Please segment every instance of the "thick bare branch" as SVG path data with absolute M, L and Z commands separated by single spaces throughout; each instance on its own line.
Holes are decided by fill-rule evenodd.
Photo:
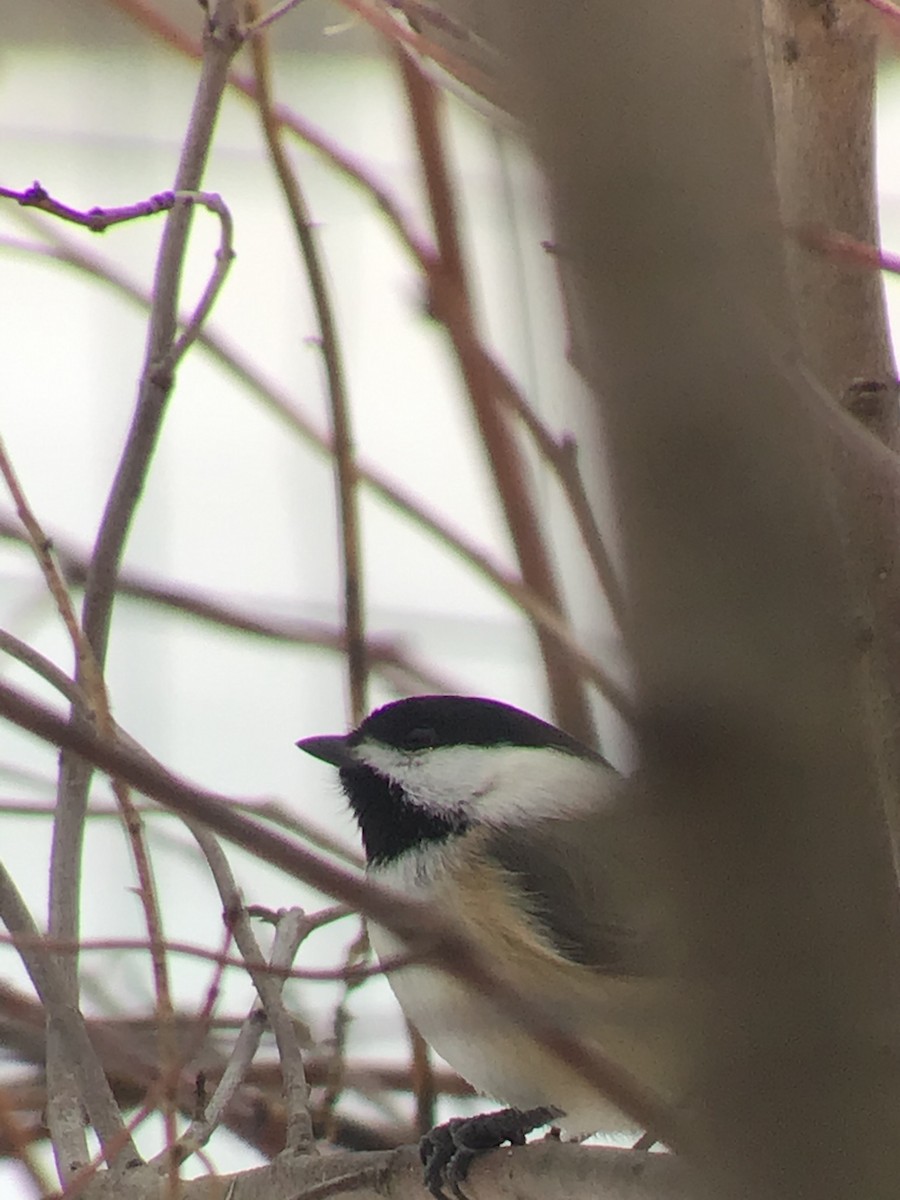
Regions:
M 827 4 L 798 0 L 763 0 L 767 58 L 773 94 L 777 182 L 782 219 L 789 235 L 786 241 L 787 260 L 801 353 L 812 372 L 837 401 L 855 380 L 887 381 L 896 375 L 888 334 L 881 277 L 877 272 L 849 267 L 838 258 L 811 252 L 802 235 L 807 230 L 833 231 L 874 246 L 878 241 L 874 164 L 874 88 L 878 49 L 874 16 L 860 0 L 832 0 Z M 895 444 L 900 428 L 900 411 L 896 408 L 888 444 Z
M 615 471 L 634 624 L 632 646 L 640 692 L 648 793 L 671 850 L 671 892 L 682 899 L 687 957 L 708 990 L 705 1021 L 684 1031 L 695 1048 L 698 1077 L 691 1095 L 695 1129 L 722 1186 L 743 1194 L 891 1197 L 900 1168 L 900 1148 L 892 1131 L 900 1104 L 900 1074 L 895 1035 L 900 966 L 896 884 L 883 810 L 895 800 L 883 759 L 897 759 L 896 709 L 868 691 L 870 646 L 893 633 L 871 617 L 864 581 L 872 565 L 856 542 L 856 498 L 882 460 L 867 449 L 839 479 L 832 470 L 837 432 L 845 449 L 865 443 L 799 369 L 792 296 L 784 268 L 759 4 L 740 0 L 724 9 L 716 0 L 571 7 L 564 22 L 541 0 L 506 5 L 510 45 L 520 57 L 520 83 L 558 201 L 562 240 L 571 254 L 590 358 Z

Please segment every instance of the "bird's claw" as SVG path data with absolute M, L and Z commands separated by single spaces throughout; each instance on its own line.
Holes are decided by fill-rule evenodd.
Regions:
M 472 1162 L 478 1155 L 508 1142 L 515 1146 L 524 1144 L 527 1133 L 563 1115 L 560 1110 L 548 1106 L 527 1110 L 509 1108 L 469 1118 L 454 1118 L 434 1128 L 419 1141 L 419 1154 L 424 1167 L 424 1184 L 437 1200 L 449 1200 L 443 1186 L 449 1187 L 456 1200 L 470 1200 L 462 1188 Z

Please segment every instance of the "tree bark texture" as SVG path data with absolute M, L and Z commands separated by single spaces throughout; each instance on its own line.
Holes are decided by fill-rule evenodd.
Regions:
M 686 1145 L 717 1190 L 766 1196 L 892 1195 L 900 1164 L 895 1128 L 900 1105 L 896 1029 L 900 974 L 896 878 L 885 813 L 896 808 L 898 706 L 892 666 L 894 597 L 872 596 L 880 548 L 893 547 L 897 472 L 891 456 L 834 405 L 809 348 L 827 330 L 805 325 L 782 233 L 761 8 L 754 0 L 694 0 L 558 6 L 525 0 L 507 7 L 505 29 L 526 115 L 553 188 L 562 243 L 569 257 L 605 450 L 617 492 L 632 622 L 646 790 L 666 838 L 673 901 L 680 903 L 685 949 L 697 981 L 697 1011 L 691 1028 L 697 1071 L 685 1100 Z M 890 503 L 869 503 L 873 480 Z

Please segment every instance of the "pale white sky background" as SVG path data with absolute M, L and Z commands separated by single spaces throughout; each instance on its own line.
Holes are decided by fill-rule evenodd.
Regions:
M 331 476 L 324 460 L 292 436 L 200 351 L 182 365 L 156 462 L 128 549 L 128 565 L 273 613 L 337 621 L 339 614 Z M 329 654 L 255 642 L 127 602 L 117 609 L 108 674 L 118 721 L 163 761 L 194 780 L 232 795 L 278 797 L 352 844 L 356 837 L 331 774 L 293 748 L 297 736 L 345 728 L 345 688 L 339 660 Z M 370 204 L 310 153 L 294 153 L 316 219 L 334 288 L 359 450 L 509 564 L 508 541 L 476 453 L 453 364 L 439 331 L 423 317 L 416 274 Z M 89 546 L 130 415 L 146 320 L 92 281 L 0 248 L 0 429 L 34 507 L 49 531 Z M 138 44 L 86 51 L 71 45 L 34 45 L 0 49 L 0 183 L 21 188 L 38 179 L 56 196 L 75 206 L 126 204 L 169 187 L 195 83 L 195 66 Z M 539 243 L 551 234 L 536 179 L 525 157 L 477 117 L 454 105 L 453 145 L 464 186 L 466 229 L 486 328 L 498 353 L 554 427 L 580 386 L 566 364 L 553 267 Z M 541 674 L 524 623 L 486 584 L 376 501 L 363 507 L 371 631 L 400 633 L 459 690 L 496 696 L 541 711 Z M 205 186 L 222 194 L 234 214 L 237 258 L 212 322 L 324 427 L 322 376 L 302 270 L 249 106 L 226 103 Z M 278 68 L 278 94 L 361 158 L 418 212 L 416 172 L 402 100 L 390 75 L 379 63 L 335 55 L 283 61 Z M 170 817 L 152 820 L 167 927 L 178 938 L 219 945 L 219 902 L 184 834 Z M 144 934 L 128 851 L 116 826 L 108 821 L 88 833 L 84 936 Z M 72 653 L 27 554 L 0 542 L 0 621 L 69 670 Z M 47 819 L 16 819 L 0 814 L 2 850 L 39 922 L 46 916 Z M 152 1008 L 146 955 L 87 957 L 87 1008 Z M 884 245 L 900 249 L 900 72 L 884 76 L 879 110 Z M 0 728 L 0 797 L 50 798 L 55 755 L 7 728 Z M 377 981 L 357 994 L 351 1052 L 378 1060 L 400 1052 L 405 1040 L 385 985 Z M 81 239 L 89 248 L 147 284 L 161 228 L 160 219 Z M 301 887 L 230 852 L 249 900 L 273 906 L 316 903 Z M 195 295 L 207 276 L 218 233 L 213 218 L 200 214 L 189 260 L 186 295 Z M 177 1001 L 196 1006 L 210 969 L 180 958 L 172 963 Z M 320 1031 L 335 990 L 311 984 L 291 994 Z M 244 1013 L 253 999 L 241 973 L 227 975 L 221 1011 Z M 248 1162 L 248 1152 L 222 1134 L 209 1147 L 215 1164 L 224 1171 Z M 305 964 L 335 961 L 345 940 L 311 942 Z M 0 236 L 33 237 L 8 205 L 0 209 Z M 56 703 L 25 671 L 3 662 L 3 675 Z M 0 974 L 28 986 L 13 954 L 3 952 Z M 8 775 L 11 766 L 37 771 L 39 783 Z M 896 310 L 900 288 L 888 282 Z

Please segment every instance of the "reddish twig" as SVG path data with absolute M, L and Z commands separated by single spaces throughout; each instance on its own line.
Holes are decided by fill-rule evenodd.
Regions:
M 66 586 L 54 561 L 52 541 L 46 535 L 29 504 L 1 437 L 0 440 L 0 469 L 12 497 L 28 543 L 37 562 L 71 641 L 83 688 L 78 694 L 94 708 L 94 716 L 98 708 L 104 708 L 105 690 L 97 662 L 83 633 Z
M 422 0 L 384 0 L 387 6 L 402 12 L 410 21 L 420 25 L 428 25 L 451 36 L 460 42 L 470 42 L 476 40 L 472 31 L 460 22 L 430 3 L 426 3 Z
M 627 627 L 627 609 L 623 592 L 586 493 L 577 463 L 577 444 L 571 436 L 555 437 L 540 420 L 510 376 L 486 350 L 482 349 L 484 369 L 496 396 L 510 407 L 528 431 L 540 453 L 559 479 L 599 583 L 621 630 Z
M 327 1140 L 333 1140 L 336 1127 L 336 1107 L 345 1086 L 346 1068 L 346 1041 L 352 1019 L 348 1003 L 352 992 L 364 980 L 355 978 L 355 972 L 371 969 L 364 965 L 371 952 L 367 928 L 363 920 L 356 936 L 346 951 L 343 968 L 346 973 L 343 990 L 332 1015 L 330 1052 L 325 1086 L 319 1113 L 324 1117 Z
M 460 82 L 480 95 L 493 98 L 505 108 L 509 108 L 508 98 L 504 94 L 499 78 L 492 77 L 416 30 L 400 23 L 384 8 L 367 0 L 340 0 L 344 7 L 353 12 L 400 50 L 405 49 L 433 61 Z M 392 7 L 404 7 L 404 4 L 392 4 Z
M 28 188 L 20 191 L 0 186 L 0 198 L 12 199 L 22 207 L 38 209 L 50 215 L 86 228 L 100 234 L 112 226 L 171 210 L 175 206 L 176 196 L 173 191 L 160 193 L 131 205 L 105 208 L 97 206 L 87 210 L 79 210 L 54 199 L 40 183 L 36 181 Z
M 247 16 L 247 21 L 244 32 L 248 38 L 258 34 L 283 17 L 302 2 L 302 0 L 282 0 L 282 2 L 276 5 L 266 13 L 260 16 L 253 16 L 248 9 Z
M 310 647 L 342 654 L 346 652 L 346 636 L 343 630 L 325 622 L 300 619 L 241 609 L 212 594 L 124 568 L 117 580 L 117 595 L 145 601 L 176 613 L 182 613 L 211 624 L 289 645 Z M 389 678 L 403 677 L 405 691 L 446 692 L 455 690 L 452 683 L 413 659 L 400 640 L 388 635 L 369 635 L 366 643 L 368 660 L 373 670 L 380 670 Z M 72 699 L 79 695 L 79 689 L 65 674 L 12 635 L 0 630 L 0 649 L 14 656 L 47 679 L 64 695 Z M 54 536 L 49 540 L 69 586 L 80 587 L 86 577 L 88 557 L 64 540 Z M 0 511 L 0 539 L 25 540 L 26 534 Z
M 515 549 L 524 580 L 546 606 L 566 619 L 546 541 L 538 520 L 518 446 L 497 403 L 496 382 L 477 338 L 457 225 L 454 193 L 443 147 L 437 91 L 406 52 L 399 48 L 397 55 L 411 111 L 440 257 L 439 268 L 431 274 L 433 307 L 448 329 L 457 355 Z M 557 722 L 588 744 L 593 743 L 593 726 L 581 678 L 555 641 L 539 630 L 538 636 Z
M 864 270 L 882 270 L 895 274 L 900 274 L 900 255 L 893 254 L 871 245 L 840 231 L 807 226 L 796 229 L 795 233 L 799 241 L 808 248 L 823 254 L 835 261 Z
M 382 962 L 365 965 L 358 964 L 333 968 L 309 968 L 283 967 L 267 963 L 260 963 L 255 966 L 256 970 L 282 980 L 291 979 L 310 982 L 344 982 L 354 985 L 382 974 L 389 974 L 410 965 L 413 960 L 410 955 L 398 955 Z M 69 955 L 89 953 L 126 951 L 147 952 L 148 941 L 136 938 L 106 938 L 84 939 L 77 943 L 41 936 L 34 939 L 32 944 L 56 954 Z M 211 950 L 204 946 L 175 939 L 167 939 L 161 944 L 166 952 L 213 963 L 222 968 L 247 969 L 246 958 L 230 954 L 224 950 Z M 28 938 L 0 932 L 0 944 L 17 945 L 28 945 Z M 212 990 L 216 990 L 218 985 L 214 984 Z
M 362 162 L 344 151 L 314 124 L 282 105 L 275 105 L 273 114 L 280 125 L 295 135 L 369 195 L 387 219 L 405 248 L 417 262 L 422 262 L 435 252 L 425 237 L 416 230 L 397 198 L 375 178 Z M 202 56 L 202 42 L 190 35 L 147 0 L 106 0 L 115 8 L 133 19 L 145 30 L 182 56 L 197 60 Z M 238 71 L 230 71 L 228 77 L 229 84 L 247 100 L 255 104 L 258 98 L 256 80 Z
M 24 1127 L 14 1106 L 10 1101 L 6 1087 L 0 1087 L 0 1140 L 8 1149 L 8 1154 L 19 1162 L 37 1190 L 35 1194 L 43 1197 L 51 1195 L 53 1188 L 40 1162 L 31 1149 L 31 1144 L 34 1140 L 33 1131 Z
M 900 8 L 890 0 L 866 0 L 870 7 L 891 19 L 896 20 L 900 20 Z

